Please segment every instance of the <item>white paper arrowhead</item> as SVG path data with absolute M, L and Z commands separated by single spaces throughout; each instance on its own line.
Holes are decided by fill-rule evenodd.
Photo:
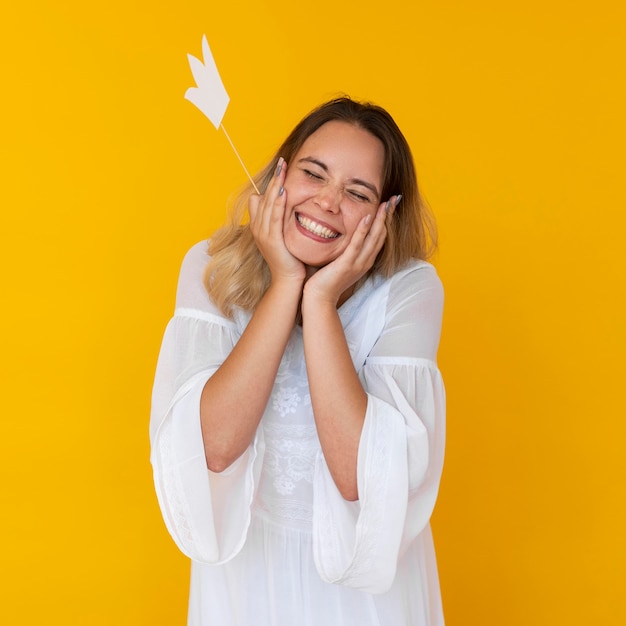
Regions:
M 185 92 L 185 97 L 206 115 L 218 130 L 229 102 L 229 97 L 222 82 L 207 41 L 206 35 L 203 35 L 202 43 L 203 59 L 204 63 L 188 53 L 188 59 L 197 87 L 191 87 Z

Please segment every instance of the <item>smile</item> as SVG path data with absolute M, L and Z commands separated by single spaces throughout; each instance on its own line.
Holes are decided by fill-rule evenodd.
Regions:
M 296 213 L 296 218 L 300 226 L 305 230 L 324 239 L 333 239 L 338 237 L 341 234 L 308 218 Z

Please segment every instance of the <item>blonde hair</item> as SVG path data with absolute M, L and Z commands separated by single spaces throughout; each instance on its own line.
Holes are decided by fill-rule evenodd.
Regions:
M 255 176 L 255 182 L 261 193 L 265 191 L 281 156 L 289 163 L 310 135 L 329 121 L 342 121 L 362 128 L 381 140 L 385 150 L 385 160 L 381 198 L 386 199 L 401 193 L 403 197 L 388 226 L 386 241 L 369 272 L 355 284 L 355 291 L 374 273 L 388 278 L 412 259 L 429 259 L 436 249 L 437 237 L 435 221 L 428 207 L 420 195 L 411 151 L 404 137 L 392 117 L 382 108 L 374 104 L 357 102 L 342 96 L 321 105 L 300 121 L 281 146 L 269 164 Z M 270 272 L 245 221 L 248 201 L 254 190 L 249 183 L 235 199 L 227 224 L 215 233 L 209 243 L 210 261 L 205 271 L 204 284 L 212 300 L 225 315 L 232 317 L 235 306 L 250 311 L 254 310 L 270 284 Z

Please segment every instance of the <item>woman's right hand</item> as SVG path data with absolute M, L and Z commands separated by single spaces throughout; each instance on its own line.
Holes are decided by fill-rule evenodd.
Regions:
M 284 187 L 287 165 L 282 156 L 278 162 L 275 172 L 264 193 L 260 195 L 254 194 L 249 198 L 250 228 L 257 246 L 268 265 L 272 276 L 272 281 L 284 279 L 304 281 L 306 273 L 304 264 L 293 256 L 286 248 L 284 240 L 284 229 L 285 225 L 287 193 Z

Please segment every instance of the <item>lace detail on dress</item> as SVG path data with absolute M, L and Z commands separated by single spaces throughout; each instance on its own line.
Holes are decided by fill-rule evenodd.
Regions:
M 385 532 L 386 525 L 384 519 L 386 511 L 377 497 L 388 492 L 389 468 L 391 452 L 390 448 L 392 427 L 390 423 L 388 428 L 383 424 L 384 420 L 378 420 L 370 435 L 370 444 L 372 451 L 372 461 L 366 472 L 366 479 L 370 482 L 367 488 L 370 494 L 375 494 L 371 501 L 366 503 L 367 509 L 362 516 L 368 527 L 379 531 L 362 534 L 359 549 L 363 555 L 353 566 L 348 574 L 348 578 L 358 579 L 364 576 L 374 567 L 373 556 L 380 541 L 380 534 Z
M 379 495 L 387 493 L 389 477 L 389 466 L 394 462 L 390 457 L 390 445 L 394 426 L 383 419 L 370 425 L 367 446 L 369 458 L 365 470 L 367 483 L 359 486 L 365 487 L 365 492 L 358 504 L 358 526 L 367 529 L 367 532 L 357 532 L 353 554 L 353 560 L 342 559 L 339 523 L 335 523 L 332 507 L 326 506 L 318 511 L 316 518 L 317 529 L 316 536 L 325 561 L 325 571 L 332 582 L 338 582 L 350 586 L 350 581 L 359 579 L 367 575 L 375 565 L 374 556 L 383 542 L 380 535 L 386 530 L 385 516 L 387 512 L 382 505 Z
M 306 373 L 306 366 L 303 353 L 302 332 L 300 328 L 294 328 L 289 339 L 279 366 L 276 378 L 274 383 L 279 387 L 288 380 L 294 381 L 294 377 L 300 383 L 308 384 L 308 379 Z
M 172 526 L 179 536 L 181 541 L 189 551 L 195 551 L 195 541 L 188 521 L 192 517 L 182 497 L 184 490 L 180 476 L 174 470 L 175 462 L 172 450 L 171 420 L 167 419 L 161 427 L 158 439 L 158 448 L 160 453 L 162 486 L 165 497 L 166 506 L 170 516 Z
M 257 508 L 268 514 L 271 519 L 290 526 L 300 526 L 306 529 L 310 528 L 313 518 L 313 508 L 311 504 L 303 501 L 280 500 L 272 501 L 266 498 Z
M 291 495 L 295 490 L 297 485 L 301 480 L 312 485 L 316 456 L 319 446 L 315 427 L 304 425 L 276 425 L 265 426 L 266 448 L 266 472 L 271 476 L 273 485 L 277 493 L 281 495 Z
M 297 405 L 301 402 L 301 398 L 296 387 L 281 387 L 272 396 L 273 408 L 280 413 L 281 417 L 283 417 L 288 413 L 295 413 Z
M 264 478 L 263 483 L 259 491 L 257 503 L 260 509 L 277 522 L 291 525 L 304 523 L 309 528 L 312 521 L 312 489 L 316 459 L 320 449 L 316 428 L 313 424 L 289 424 L 272 422 L 264 424 L 264 432 L 266 445 L 263 470 Z

